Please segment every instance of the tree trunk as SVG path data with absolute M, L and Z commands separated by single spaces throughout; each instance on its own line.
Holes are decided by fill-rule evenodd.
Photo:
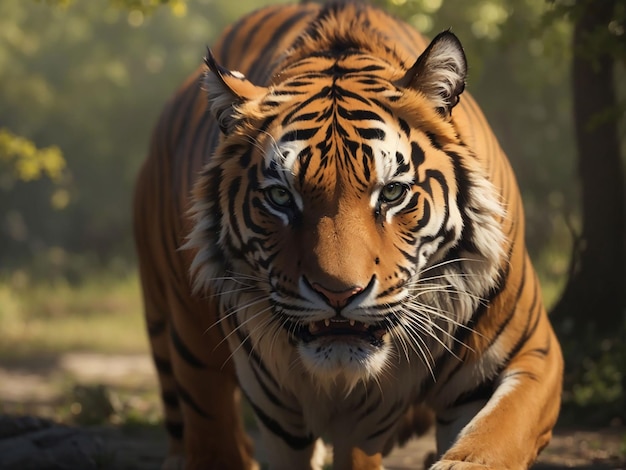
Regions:
M 568 332 L 574 337 L 582 338 L 586 336 L 609 338 L 622 328 L 624 312 L 626 308 L 626 262 L 624 173 L 618 136 L 618 124 L 615 118 L 600 119 L 601 115 L 616 109 L 617 103 L 613 75 L 614 60 L 607 51 L 596 50 L 592 53 L 582 54 L 590 49 L 589 36 L 606 30 L 614 11 L 617 0 L 604 0 L 596 2 L 583 2 L 574 28 L 573 92 L 576 137 L 578 152 L 578 169 L 581 186 L 582 210 L 582 233 L 573 254 L 572 271 L 563 295 L 552 311 L 556 325 L 569 324 Z

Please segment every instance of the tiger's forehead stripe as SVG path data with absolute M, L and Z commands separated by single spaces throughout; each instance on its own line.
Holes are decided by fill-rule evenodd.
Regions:
M 404 119 L 397 123 L 398 128 L 390 124 L 395 121 L 384 117 L 393 114 L 381 96 L 397 93 L 388 80 L 377 75 L 384 68 L 377 64 L 368 64 L 369 57 L 358 57 L 360 68 L 344 66 L 337 61 L 315 73 L 315 77 L 297 75 L 272 93 L 290 94 L 295 102 L 279 113 L 277 121 L 284 130 L 275 148 L 267 154 L 289 174 L 298 180 L 300 187 L 321 178 L 321 172 L 326 172 L 332 163 L 337 169 L 333 179 L 347 178 L 363 192 L 374 180 L 378 186 L 394 181 L 408 183 L 412 182 L 411 167 L 412 152 L 407 139 L 412 131 Z M 316 90 L 307 90 L 307 99 L 298 102 L 298 87 L 307 89 L 313 86 L 313 77 L 317 82 Z M 329 175 L 325 174 L 325 185 L 329 184 Z M 291 158 L 286 158 L 281 154 L 286 151 Z

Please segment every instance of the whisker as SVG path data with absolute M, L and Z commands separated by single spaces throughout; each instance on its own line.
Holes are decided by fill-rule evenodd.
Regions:
M 417 297 L 431 293 L 445 293 L 450 294 L 461 295 L 466 296 L 474 300 L 481 302 L 486 301 L 486 299 L 477 295 L 468 292 L 456 290 L 453 286 L 447 285 L 432 285 L 434 286 L 423 289 L 420 289 L 415 292 L 412 292 L 412 296 Z
M 421 359 L 423 364 L 428 368 L 431 376 L 435 381 L 434 371 L 431 364 L 431 361 L 434 366 L 434 359 L 423 339 L 415 330 L 409 323 L 409 328 L 404 328 L 408 325 L 402 325 L 404 326 L 401 331 L 404 336 L 405 334 L 409 344 L 417 356 Z M 428 356 L 425 351 L 425 349 L 428 353 Z
M 484 336 L 480 333 L 467 325 L 460 323 L 430 307 L 426 305 L 411 311 L 416 315 L 407 315 L 407 320 L 417 325 L 422 325 L 428 329 L 423 331 L 427 332 L 451 354 L 458 358 L 440 338 L 436 335 L 434 330 L 439 331 L 446 337 L 471 351 L 475 350 L 457 338 L 452 332 L 445 330 L 442 326 L 437 323 L 432 321 L 422 314 L 430 314 L 444 321 L 449 324 L 466 330 L 477 335 Z
M 238 293 L 248 291 L 253 291 L 256 289 L 255 286 L 247 286 L 245 287 L 235 288 L 228 290 L 224 291 L 214 292 L 210 295 L 204 298 L 214 298 L 226 295 Z
M 261 314 L 266 312 L 272 308 L 273 307 L 269 306 L 253 314 L 249 317 L 245 319 L 242 323 L 238 325 L 227 335 L 219 342 L 217 346 L 221 345 L 222 343 L 235 333 L 246 325 L 246 324 L 255 319 Z
M 456 358 L 460 360 L 460 359 L 441 338 L 439 338 L 434 330 L 437 330 L 441 332 L 446 336 L 464 346 L 464 343 L 435 323 L 424 321 L 424 319 L 418 318 L 412 318 L 413 323 L 409 322 L 411 330 L 415 332 L 415 328 L 426 334 L 440 345 L 449 353 Z
M 212 324 L 204 330 L 203 334 L 207 334 L 211 329 L 219 324 L 225 320 L 245 309 L 253 306 L 266 300 L 266 296 L 262 295 L 250 300 L 247 304 L 234 306 L 227 310 Z
M 224 338 L 219 342 L 216 348 L 220 345 L 226 340 L 233 334 L 240 329 L 247 323 L 253 320 L 271 308 L 270 306 L 254 314 L 249 318 L 239 325 Z M 250 338 L 253 332 L 248 332 L 248 334 L 244 337 L 240 343 L 231 353 L 226 359 L 222 365 L 222 369 L 228 361 L 239 351 Z M 254 350 L 254 344 L 253 347 Z
M 464 329 L 471 333 L 484 337 L 480 332 L 472 328 L 468 325 L 460 322 L 451 318 L 450 313 L 440 309 L 437 309 L 432 306 L 425 304 L 415 303 L 410 305 L 413 307 L 412 312 L 417 314 L 424 313 L 432 315 L 439 319 L 440 319 L 447 323 L 455 326 L 458 328 Z
M 483 260 L 470 258 L 455 258 L 457 259 L 446 260 L 427 267 L 418 272 L 417 275 L 420 275 L 426 272 L 445 266 L 456 263 L 465 262 L 480 262 L 478 263 L 484 262 Z
M 456 273 L 451 271 L 443 274 L 440 274 L 427 277 L 420 277 L 416 279 L 411 278 L 406 282 L 409 283 L 420 284 L 423 282 L 427 282 L 435 280 L 455 278 L 464 278 L 481 277 L 484 275 L 477 273 Z M 414 285 L 410 284 L 408 285 Z

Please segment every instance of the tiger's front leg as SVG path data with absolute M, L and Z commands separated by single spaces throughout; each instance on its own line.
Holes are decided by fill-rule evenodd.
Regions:
M 233 340 L 234 334 L 228 337 L 233 352 L 232 358 L 236 364 L 237 376 L 248 402 L 254 413 L 261 436 L 262 455 L 258 459 L 271 470 L 322 470 L 325 456 L 325 448 L 321 439 L 316 439 L 308 429 L 302 411 L 302 406 L 293 394 L 280 385 L 285 381 L 277 379 L 255 350 L 244 342 L 240 344 Z M 266 342 L 260 340 L 257 344 L 262 350 Z
M 495 391 L 483 407 L 480 402 L 466 404 L 462 409 L 446 410 L 438 420 L 447 423 L 443 425 L 438 423 L 437 444 L 441 458 L 429 470 L 468 470 L 489 469 L 496 470 L 513 469 L 517 470 L 528 469 L 534 462 L 538 454 L 550 441 L 553 426 L 556 421 L 560 405 L 562 366 L 561 351 L 555 336 L 544 313 L 536 331 L 543 331 L 542 335 L 535 334 L 512 360 L 500 375 Z M 451 421 L 449 416 L 456 416 Z
M 244 428 L 240 413 L 240 391 L 233 366 L 228 360 L 230 352 L 218 329 L 207 327 L 205 316 L 211 318 L 210 311 L 188 298 L 186 305 L 171 303 L 172 309 L 176 309 L 169 327 L 168 339 L 177 399 L 183 416 L 183 434 L 184 459 L 181 463 L 185 470 L 258 470 L 258 466 L 253 457 L 252 443 Z M 163 468 L 171 468 L 172 459 L 168 459 Z M 184 341 L 181 332 L 185 332 Z
M 300 444 L 287 440 L 283 437 L 276 435 L 275 430 L 271 430 L 257 418 L 259 428 L 261 432 L 263 448 L 267 453 L 267 458 L 265 462 L 270 470 L 290 470 L 294 469 L 311 470 L 322 470 L 324 466 L 326 452 L 324 444 L 321 439 L 314 440 L 307 444 Z

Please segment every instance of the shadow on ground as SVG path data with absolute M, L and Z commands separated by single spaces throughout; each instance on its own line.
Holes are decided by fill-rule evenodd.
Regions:
M 167 451 L 166 435 L 160 425 L 150 425 L 145 416 L 151 407 L 158 409 L 158 394 L 152 363 L 147 355 L 111 355 L 72 352 L 68 354 L 0 365 L 0 470 L 92 470 L 158 470 Z M 610 470 L 625 469 L 626 428 L 621 427 L 605 429 L 557 429 L 552 442 L 543 452 L 533 470 Z M 143 418 L 124 425 L 70 426 L 60 424 L 55 410 L 68 399 L 68 390 L 76 390 L 76 386 L 91 390 L 107 390 L 124 400 L 115 406 L 127 407 Z M 385 469 L 390 470 L 422 470 L 425 457 L 435 449 L 432 433 L 422 439 L 410 441 L 405 447 L 394 450 L 385 460 Z M 262 447 L 257 443 L 257 458 L 262 462 L 264 458 Z M 153 394 L 148 398 L 137 398 L 150 389 Z

